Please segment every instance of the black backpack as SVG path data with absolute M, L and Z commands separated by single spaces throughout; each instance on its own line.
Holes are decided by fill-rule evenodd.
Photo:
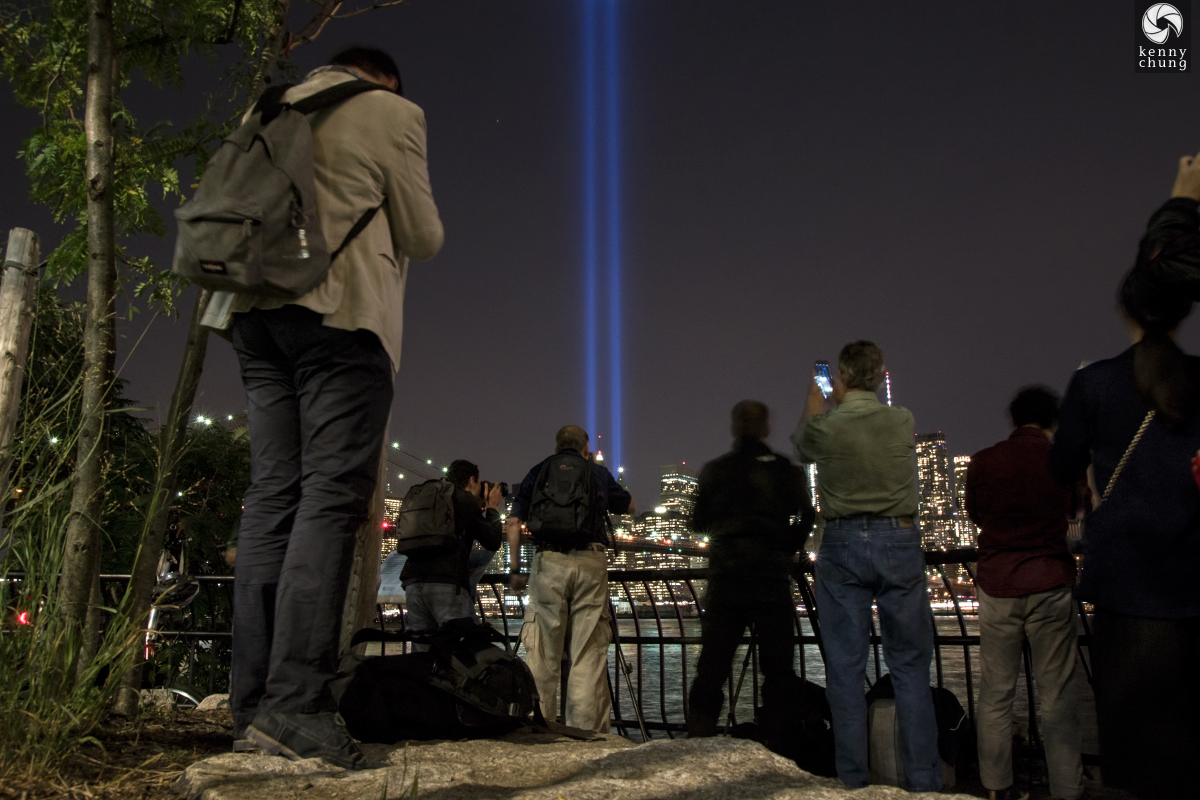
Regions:
M 598 517 L 599 505 L 595 484 L 594 471 L 590 461 L 573 452 L 564 452 L 551 457 L 544 462 L 533 487 L 527 528 L 536 541 L 553 545 L 580 546 L 593 540 L 599 523 Z
M 397 537 L 396 552 L 412 557 L 420 558 L 442 555 L 453 551 L 459 540 L 455 522 L 454 503 L 454 485 L 446 479 L 436 479 L 424 482 L 409 489 L 402 501 L 397 523 Z
M 836 770 L 831 713 L 824 688 L 792 673 L 774 678 L 764 684 L 763 704 L 756 709 L 756 722 L 737 725 L 731 732 L 734 737 L 752 739 L 763 744 L 773 752 L 795 761 L 800 768 L 814 774 L 829 777 L 836 776 Z
M 347 656 L 332 689 L 350 734 L 362 742 L 391 744 L 403 740 L 483 738 L 501 735 L 534 722 L 539 699 L 531 673 L 523 661 L 493 643 L 504 639 L 493 627 L 464 619 L 450 621 L 434 633 L 412 638 L 431 646 L 427 652 L 369 657 Z M 405 638 L 403 634 L 387 634 L 374 629 L 362 629 L 352 638 L 352 647 L 365 641 L 393 641 Z

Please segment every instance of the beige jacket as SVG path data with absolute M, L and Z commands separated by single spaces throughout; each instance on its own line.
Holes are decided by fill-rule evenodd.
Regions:
M 233 313 L 256 308 L 271 309 L 293 302 L 324 315 L 324 325 L 345 330 L 367 329 L 377 334 L 390 357 L 394 371 L 399 369 L 402 339 L 404 294 L 409 259 L 425 260 L 434 257 L 443 245 L 443 228 L 431 191 L 426 162 L 426 126 L 422 109 L 392 92 L 371 90 L 312 116 L 317 211 L 331 251 L 338 246 L 363 212 L 387 201 L 369 224 L 334 261 L 323 283 L 302 297 L 292 301 L 223 292 L 215 292 L 201 324 L 221 331 L 230 327 Z M 347 67 L 323 67 L 309 74 L 305 81 L 287 92 L 284 99 L 292 102 L 359 76 Z

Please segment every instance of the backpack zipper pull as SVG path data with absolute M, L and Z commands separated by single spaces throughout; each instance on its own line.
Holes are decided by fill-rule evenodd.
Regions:
M 253 220 L 246 218 L 243 222 L 243 238 L 250 238 L 252 235 Z
M 307 239 L 306 229 L 303 227 L 298 228 L 299 246 L 299 259 L 306 259 L 310 258 L 310 252 Z

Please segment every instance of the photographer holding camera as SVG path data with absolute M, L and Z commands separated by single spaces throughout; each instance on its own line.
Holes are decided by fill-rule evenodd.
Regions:
M 482 484 L 479 479 L 479 468 L 474 464 L 462 459 L 451 462 L 445 477 L 453 486 L 454 519 L 457 543 L 453 550 L 426 555 L 412 554 L 400 574 L 407 598 L 407 630 L 412 634 L 432 632 L 449 620 L 473 616 L 473 595 L 469 580 L 470 568 L 469 563 L 474 542 L 478 542 L 484 550 L 496 551 L 500 547 L 503 532 L 499 511 L 503 495 L 501 484 Z M 425 649 L 424 645 L 414 645 L 415 650 Z

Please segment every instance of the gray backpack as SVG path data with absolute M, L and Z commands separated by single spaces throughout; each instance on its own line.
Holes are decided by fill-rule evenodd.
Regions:
M 453 551 L 459 542 L 454 513 L 454 485 L 446 479 L 435 479 L 413 486 L 403 498 L 397 524 L 397 537 L 396 552 L 410 557 L 421 558 L 446 554 Z
M 281 100 L 289 85 L 273 87 L 263 94 L 248 120 L 227 138 L 210 161 L 193 199 L 175 211 L 178 228 L 173 272 L 202 288 L 290 299 L 298 298 L 322 283 L 335 257 L 367 226 L 379 208 L 370 208 L 359 218 L 339 246 L 331 253 L 316 210 L 312 133 L 306 115 L 331 106 L 363 92 L 387 88 L 365 80 L 350 80 L 290 104 Z

